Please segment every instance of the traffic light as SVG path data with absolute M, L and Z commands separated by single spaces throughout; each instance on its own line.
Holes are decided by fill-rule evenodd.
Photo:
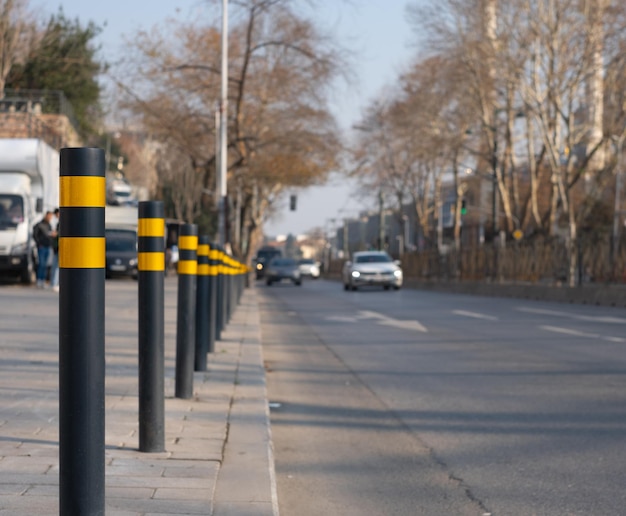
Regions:
M 467 213 L 467 209 L 466 200 L 464 199 L 462 199 L 461 208 L 461 212 L 460 210 L 461 215 L 466 215 Z
M 290 198 L 290 209 L 291 211 L 295 211 L 296 210 L 297 200 L 297 196 L 295 195 L 291 195 Z

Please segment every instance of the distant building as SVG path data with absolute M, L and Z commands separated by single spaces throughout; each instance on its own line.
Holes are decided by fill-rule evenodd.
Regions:
M 57 150 L 64 147 L 78 147 L 83 144 L 77 130 L 77 123 L 74 117 L 73 109 L 62 91 L 44 90 L 20 90 L 4 89 L 4 96 L 0 101 L 0 138 L 37 138 L 44 141 Z

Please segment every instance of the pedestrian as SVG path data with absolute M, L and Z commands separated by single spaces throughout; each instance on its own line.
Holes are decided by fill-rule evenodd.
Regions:
M 37 275 L 37 288 L 44 288 L 47 274 L 47 264 L 52 248 L 52 241 L 55 236 L 56 238 L 56 232 L 52 230 L 51 221 L 53 217 L 53 212 L 47 211 L 43 219 L 34 226 L 33 231 L 33 237 L 37 245 L 38 258 Z
M 59 290 L 59 239 L 60 211 L 58 207 L 54 211 L 54 215 L 57 221 L 55 230 L 56 234 L 52 239 L 52 262 L 50 276 L 50 281 L 51 287 L 53 291 L 58 292 Z

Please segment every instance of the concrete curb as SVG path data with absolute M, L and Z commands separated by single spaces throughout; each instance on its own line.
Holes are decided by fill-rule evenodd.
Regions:
M 257 297 L 254 289 L 248 289 L 242 302 L 245 321 L 233 319 L 229 328 L 223 335 L 225 341 L 229 340 L 231 334 L 242 336 L 237 346 L 230 346 L 233 352 L 237 347 L 239 356 L 235 374 L 234 389 L 228 419 L 228 432 L 225 444 L 223 460 L 218 474 L 214 498 L 214 516 L 269 515 L 278 516 L 278 506 L 274 468 L 273 451 L 261 341 L 260 320 Z M 216 354 L 226 350 L 226 342 L 219 342 L 216 347 Z

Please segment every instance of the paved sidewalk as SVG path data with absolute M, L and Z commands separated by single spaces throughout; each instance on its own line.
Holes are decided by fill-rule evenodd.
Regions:
M 176 278 L 166 278 L 165 337 L 166 398 L 165 403 L 166 453 L 139 453 L 138 447 L 137 313 L 136 282 L 107 282 L 106 303 L 106 514 L 110 516 L 151 515 L 206 515 L 225 516 L 278 515 L 257 299 L 254 288 L 247 289 L 214 353 L 209 358 L 209 372 L 195 373 L 193 400 L 174 399 L 176 312 Z M 27 314 L 5 301 L 0 303 L 0 515 L 55 515 L 59 513 L 58 422 L 58 303 L 56 293 L 16 287 L 8 293 L 32 304 L 32 313 Z

